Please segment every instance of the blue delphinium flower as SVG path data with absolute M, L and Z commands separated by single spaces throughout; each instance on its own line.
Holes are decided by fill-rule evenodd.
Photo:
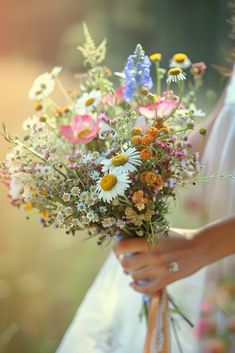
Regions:
M 124 81 L 126 87 L 124 91 L 125 100 L 128 102 L 132 99 L 134 94 L 142 87 L 149 89 L 151 89 L 153 85 L 152 79 L 150 75 L 150 70 L 151 62 L 148 57 L 145 53 L 140 44 L 138 44 L 135 50 L 134 54 L 129 56 L 124 71 L 125 78 Z

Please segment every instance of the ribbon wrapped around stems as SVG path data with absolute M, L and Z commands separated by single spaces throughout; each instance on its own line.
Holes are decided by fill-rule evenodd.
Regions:
M 150 298 L 150 301 L 148 315 L 148 322 L 147 331 L 144 348 L 144 353 L 170 353 L 170 328 L 169 305 L 168 298 L 166 288 L 154 296 Z M 117 241 L 125 239 L 125 236 L 121 235 L 116 236 Z M 135 255 L 133 253 L 124 254 L 126 257 Z M 147 281 L 138 281 L 143 283 Z
M 166 289 L 164 289 L 155 296 L 154 295 L 151 299 L 149 311 L 147 332 L 144 349 L 144 353 L 170 353 L 170 327 L 169 310 L 169 306 L 167 294 Z

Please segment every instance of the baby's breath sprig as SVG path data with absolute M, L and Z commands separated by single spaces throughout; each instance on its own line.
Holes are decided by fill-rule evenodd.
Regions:
M 5 124 L 2 124 L 3 128 L 3 134 L 1 134 L 5 139 L 8 142 L 16 146 L 19 146 L 23 148 L 28 151 L 28 152 L 42 161 L 46 164 L 48 164 L 48 163 L 47 159 L 46 159 L 33 149 L 29 147 L 20 141 L 19 137 L 17 137 L 13 138 L 8 132 L 7 128 L 6 128 Z M 53 168 L 53 169 L 66 179 L 67 179 L 67 175 L 65 174 L 53 164 L 51 165 Z

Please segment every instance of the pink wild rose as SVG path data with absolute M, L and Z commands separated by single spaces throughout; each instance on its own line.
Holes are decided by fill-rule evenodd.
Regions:
M 109 93 L 103 98 L 103 103 L 107 103 L 111 105 L 117 105 L 122 103 L 123 101 L 124 103 L 124 90 L 126 86 L 124 85 L 118 88 L 117 88 L 113 94 Z
M 173 96 L 169 97 L 165 95 L 159 99 L 155 104 L 155 107 L 153 103 L 150 103 L 143 107 L 139 107 L 139 112 L 146 117 L 152 119 L 157 118 L 161 119 L 162 118 L 167 118 L 171 113 L 174 109 L 176 109 L 179 103 L 179 99 L 177 96 Z
M 85 115 L 75 116 L 72 121 L 72 125 L 62 125 L 60 129 L 61 134 L 74 144 L 85 144 L 93 140 L 96 136 L 98 132 L 99 126 L 99 122 L 94 121 L 94 120 L 90 115 L 86 114 Z

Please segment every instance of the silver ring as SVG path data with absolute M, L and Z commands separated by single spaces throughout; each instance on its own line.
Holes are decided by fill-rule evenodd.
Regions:
M 168 266 L 168 270 L 171 272 L 178 272 L 179 270 L 179 266 L 178 262 L 171 262 Z

